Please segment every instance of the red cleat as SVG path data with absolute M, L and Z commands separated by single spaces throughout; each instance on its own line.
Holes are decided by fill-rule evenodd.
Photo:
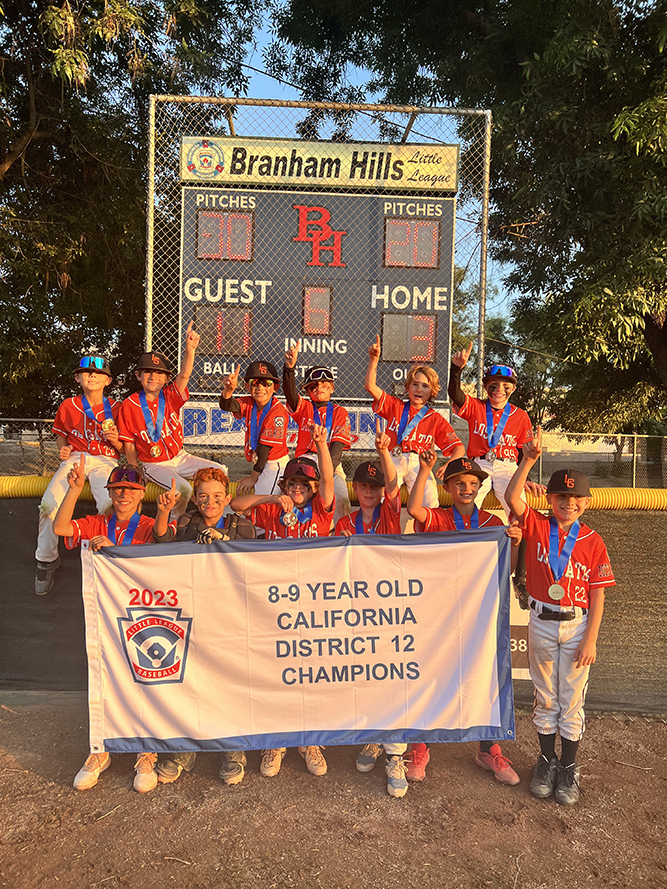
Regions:
M 430 759 L 430 752 L 428 747 L 423 743 L 413 743 L 411 746 L 411 753 L 410 758 L 404 760 L 407 767 L 406 776 L 409 781 L 420 781 L 424 780 L 426 767 Z
M 493 772 L 495 777 L 500 783 L 508 785 L 515 785 L 520 782 L 520 778 L 512 767 L 511 761 L 502 755 L 500 744 L 493 744 L 487 754 L 478 749 L 475 759 L 476 764 L 482 768 Z

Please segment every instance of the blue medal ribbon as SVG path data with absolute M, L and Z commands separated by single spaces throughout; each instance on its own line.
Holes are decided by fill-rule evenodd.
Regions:
M 159 442 L 161 438 L 163 429 L 166 405 L 166 399 L 164 393 L 160 391 L 158 397 L 158 405 L 156 423 L 153 422 L 152 414 L 149 408 L 145 392 L 142 390 L 139 394 L 139 399 L 147 430 L 150 439 L 155 443 Z
M 258 419 L 257 405 L 254 402 L 251 413 L 250 444 L 250 448 L 253 452 L 257 450 L 261 429 L 266 416 L 273 405 L 274 400 L 273 395 L 269 401 L 263 409 Z
M 223 512 L 223 514 L 218 521 L 215 526 L 216 529 L 219 529 L 224 528 L 226 517 Z
M 374 534 L 376 533 L 375 529 L 380 517 L 380 503 L 375 508 L 369 529 L 368 531 L 364 531 L 364 527 L 362 511 L 360 508 L 355 517 L 355 532 L 358 534 Z
M 424 405 L 417 413 L 409 423 L 408 422 L 410 403 L 406 402 L 403 408 L 402 414 L 397 434 L 397 443 L 400 447 L 404 439 L 408 438 L 411 432 L 415 429 L 418 424 L 427 414 L 430 410 L 430 405 Z
M 511 405 L 507 403 L 499 420 L 495 432 L 493 426 L 493 412 L 489 400 L 486 403 L 486 418 L 487 438 L 490 450 L 494 450 L 502 436 L 511 411 Z
M 555 583 L 559 581 L 565 573 L 579 533 L 579 524 L 578 520 L 573 523 L 567 536 L 560 554 L 559 553 L 559 530 L 556 518 L 552 516 L 550 520 L 549 559 L 549 564 L 552 571 Z
M 140 518 L 140 512 L 135 512 L 129 521 L 121 545 L 132 545 L 134 534 L 138 526 Z M 116 530 L 117 518 L 115 513 L 108 522 L 108 526 L 109 538 L 113 540 L 114 544 L 117 545 Z
M 464 520 L 462 516 L 453 505 L 453 514 L 455 523 L 457 530 L 466 530 Z M 470 529 L 479 529 L 479 515 L 477 506 L 476 505 L 470 518 Z
M 85 395 L 81 396 L 82 405 L 85 415 L 94 422 L 99 422 L 92 409 Z M 109 420 L 113 420 L 112 408 L 109 399 L 105 396 L 103 396 L 103 403 L 105 419 Z
M 333 419 L 333 404 L 328 401 L 326 408 L 326 413 L 325 424 L 327 432 L 327 441 L 328 443 L 331 435 Z M 313 410 L 313 422 L 317 425 L 323 425 L 319 411 L 315 404 L 311 402 Z

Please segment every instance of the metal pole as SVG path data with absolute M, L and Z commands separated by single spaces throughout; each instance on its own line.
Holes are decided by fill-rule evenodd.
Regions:
M 636 480 L 637 446 L 637 435 L 635 432 L 633 435 L 633 453 L 632 476 L 632 487 L 636 489 Z
M 477 395 L 480 399 L 483 394 L 482 380 L 484 371 L 485 334 L 486 294 L 487 260 L 488 230 L 489 202 L 491 129 L 492 119 L 491 111 L 486 111 L 485 116 L 483 178 L 483 188 L 481 216 L 480 265 L 479 288 L 478 350 L 478 366 Z
M 148 157 L 147 161 L 148 173 L 147 208 L 147 236 L 145 294 L 145 348 L 147 352 L 152 350 L 153 327 L 152 323 L 153 313 L 153 270 L 154 248 L 154 205 L 155 183 L 155 124 L 156 96 L 152 95 L 149 98 L 149 128 Z

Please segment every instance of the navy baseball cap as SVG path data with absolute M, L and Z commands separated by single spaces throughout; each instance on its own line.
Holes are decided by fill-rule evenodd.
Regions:
M 354 473 L 353 482 L 365 483 L 381 487 L 385 487 L 385 476 L 379 461 L 367 461 L 358 465 Z
M 135 368 L 136 371 L 153 371 L 162 372 L 171 375 L 173 374 L 172 366 L 170 360 L 162 352 L 147 352 L 142 355 L 138 361 Z
M 574 469 L 562 469 L 554 472 L 551 477 L 548 483 L 546 492 L 549 494 L 561 493 L 575 496 L 590 497 L 591 493 L 588 478 L 584 473 Z

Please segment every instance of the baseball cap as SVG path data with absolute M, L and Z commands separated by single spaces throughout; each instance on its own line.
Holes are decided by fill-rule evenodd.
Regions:
M 358 465 L 354 473 L 353 482 L 366 483 L 380 487 L 385 487 L 385 478 L 381 464 L 377 461 L 367 461 Z
M 517 376 L 515 370 L 508 366 L 495 364 L 486 368 L 483 378 L 483 382 L 486 382 L 491 379 L 503 379 L 512 383 L 517 384 Z
M 141 355 L 136 365 L 135 370 L 145 370 L 163 372 L 171 375 L 173 372 L 171 362 L 163 353 L 157 352 L 148 352 Z
M 73 372 L 74 374 L 86 371 L 103 373 L 111 378 L 112 376 L 106 357 L 97 354 L 89 354 L 81 358 L 78 365 Z
M 589 482 L 587 476 L 583 473 L 577 470 L 568 468 L 555 471 L 548 482 L 547 489 L 547 494 L 562 493 L 576 496 L 591 497 Z
M 321 366 L 317 366 L 309 369 L 301 386 L 302 389 L 306 389 L 313 384 L 322 381 L 330 382 L 335 384 L 335 379 L 333 373 L 329 367 Z
M 255 378 L 262 379 L 268 379 L 272 380 L 278 385 L 280 382 L 275 365 L 269 362 L 260 360 L 251 362 L 245 373 L 244 380 L 246 383 Z
M 314 480 L 318 481 L 320 477 L 319 469 L 316 463 L 308 458 L 301 457 L 292 459 L 286 464 L 283 475 L 283 478 L 298 476 L 302 476 L 310 480 Z
M 444 474 L 441 480 L 443 484 L 450 479 L 459 475 L 468 474 L 475 475 L 481 482 L 489 476 L 475 461 L 465 458 L 459 458 L 452 460 L 446 465 Z
M 140 470 L 136 468 L 124 466 L 114 468 L 111 473 L 107 481 L 106 488 L 123 487 L 140 489 L 144 490 L 146 487 L 146 482 Z

